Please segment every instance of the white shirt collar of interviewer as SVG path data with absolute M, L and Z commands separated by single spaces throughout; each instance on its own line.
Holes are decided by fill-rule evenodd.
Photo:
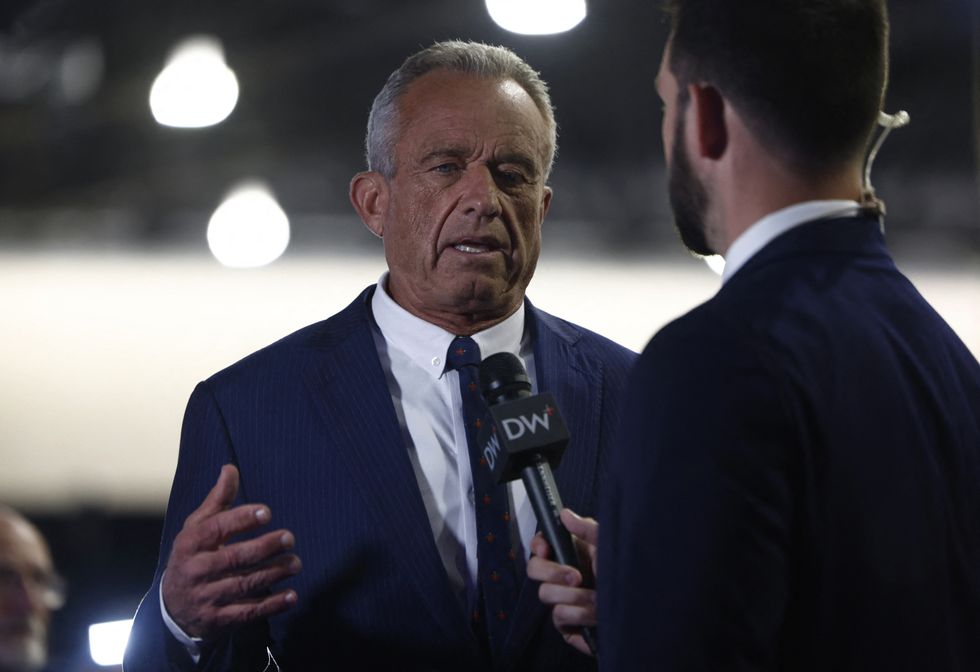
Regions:
M 726 282 L 750 259 L 775 238 L 800 225 L 815 220 L 836 217 L 848 217 L 856 215 L 860 209 L 860 203 L 852 200 L 815 200 L 795 204 L 766 215 L 753 224 L 737 237 L 725 254 L 725 265 L 722 277 L 722 284 Z

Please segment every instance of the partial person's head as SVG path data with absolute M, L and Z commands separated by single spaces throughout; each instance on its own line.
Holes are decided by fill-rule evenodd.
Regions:
M 351 184 L 351 201 L 368 228 L 383 239 L 389 270 L 388 290 L 397 302 L 412 313 L 458 334 L 471 333 L 506 318 L 520 305 L 540 253 L 541 226 L 552 196 L 547 181 L 556 150 L 556 125 L 546 85 L 532 68 L 506 48 L 475 43 L 443 42 L 412 55 L 391 76 L 373 103 L 366 140 L 369 171 L 356 175 Z
M 47 660 L 48 627 L 52 611 L 62 606 L 64 599 L 64 584 L 55 572 L 47 545 L 37 528 L 11 508 L 0 504 L 0 672 L 33 672 L 43 668 Z
M 658 87 L 665 104 L 663 136 L 670 172 L 670 192 L 678 227 L 685 243 L 697 253 L 709 254 L 705 217 L 713 194 L 691 168 L 690 150 L 684 141 L 685 113 L 694 95 L 707 105 L 730 106 L 760 146 L 782 169 L 803 179 L 822 180 L 860 165 L 882 104 L 887 77 L 888 20 L 885 0 L 739 0 L 666 0 L 671 31 L 658 78 Z M 724 151 L 722 138 L 713 149 L 704 137 L 705 152 Z

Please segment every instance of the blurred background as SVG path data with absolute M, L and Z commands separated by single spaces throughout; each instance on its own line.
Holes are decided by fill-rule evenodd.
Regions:
M 503 0 L 493 9 L 483 0 L 273 0 L 135 2 L 122 0 L 3 0 L 0 6 L 0 500 L 19 508 L 41 527 L 70 586 L 68 605 L 53 619 L 52 652 L 58 670 L 104 669 L 89 657 L 88 625 L 130 617 L 152 577 L 185 401 L 196 382 L 273 340 L 339 310 L 385 270 L 381 244 L 364 229 L 347 202 L 348 181 L 363 165 L 362 137 L 372 98 L 406 55 L 437 40 L 462 37 L 510 46 L 550 82 L 559 123 L 559 157 L 552 181 L 556 196 L 544 232 L 544 253 L 528 294 L 536 304 L 639 350 L 659 327 L 712 295 L 720 285 L 716 272 L 681 249 L 670 220 L 660 137 L 660 105 L 652 85 L 667 32 L 655 0 Z M 887 239 L 899 264 L 976 354 L 980 355 L 980 78 L 980 4 L 973 0 L 892 0 L 892 67 L 886 111 L 908 110 L 913 123 L 889 136 L 876 163 L 872 181 L 888 206 Z M 522 35 L 538 4 L 551 19 L 569 11 L 558 34 Z M 506 6 L 520 6 L 521 15 L 507 19 Z

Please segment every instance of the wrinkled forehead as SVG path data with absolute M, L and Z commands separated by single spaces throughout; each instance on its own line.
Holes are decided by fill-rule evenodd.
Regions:
M 486 130 L 494 123 L 514 127 L 527 142 L 534 143 L 543 160 L 547 159 L 551 145 L 548 120 L 538 107 L 529 93 L 517 82 L 510 78 L 489 77 L 443 69 L 427 73 L 410 84 L 399 101 L 399 140 L 420 141 L 452 132 Z

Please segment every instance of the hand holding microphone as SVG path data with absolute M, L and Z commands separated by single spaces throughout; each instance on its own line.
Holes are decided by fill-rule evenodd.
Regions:
M 580 563 L 577 551 L 569 532 L 561 521 L 562 504 L 552 472 L 558 465 L 570 435 L 550 393 L 531 395 L 531 386 L 523 365 L 517 357 L 509 353 L 499 353 L 481 361 L 480 376 L 482 390 L 494 423 L 481 433 L 479 444 L 497 482 L 522 479 L 543 535 L 559 564 L 579 569 Z M 582 635 L 591 653 L 596 655 L 596 638 L 594 626 L 582 627 Z
M 593 519 L 580 517 L 567 507 L 561 511 L 561 521 L 573 536 L 581 564 L 578 570 L 570 568 L 551 559 L 550 548 L 541 534 L 536 535 L 530 544 L 534 555 L 527 564 L 527 576 L 542 583 L 537 591 L 541 602 L 552 607 L 552 622 L 570 645 L 585 654 L 595 653 L 583 636 L 583 627 L 597 625 L 597 593 L 594 587 L 598 569 L 597 563 L 598 547 L 598 523 Z

